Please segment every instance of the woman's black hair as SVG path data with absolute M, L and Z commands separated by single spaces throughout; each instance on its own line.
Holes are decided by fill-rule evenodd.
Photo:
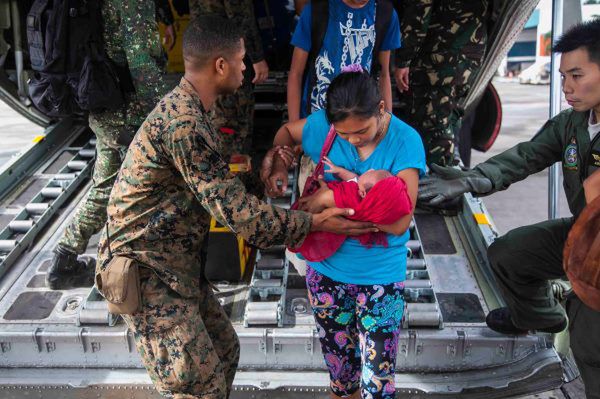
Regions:
M 377 82 L 365 71 L 361 72 L 344 72 L 335 77 L 327 89 L 326 98 L 326 115 L 329 123 L 335 123 L 346 119 L 351 116 L 366 119 L 378 115 L 379 109 L 379 105 L 382 99 Z

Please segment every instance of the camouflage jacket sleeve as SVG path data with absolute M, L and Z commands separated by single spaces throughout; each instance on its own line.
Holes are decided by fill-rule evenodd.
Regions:
M 233 19 L 244 35 L 244 40 L 247 54 L 253 64 L 264 60 L 263 48 L 260 34 L 259 33 L 252 0 L 224 0 L 225 8 L 228 18 Z
M 251 243 L 261 248 L 283 244 L 291 246 L 299 245 L 309 232 L 311 224 L 311 214 L 299 211 L 290 211 L 270 205 L 247 193 L 241 181 L 230 174 L 228 166 L 222 158 L 206 141 L 202 133 L 203 128 L 194 116 L 182 116 L 169 123 L 165 140 L 165 151 L 169 153 L 175 168 L 180 172 L 187 184 L 205 209 L 221 224 L 228 227 Z
M 127 62 L 136 92 L 136 96 L 140 106 L 145 109 L 148 113 L 166 92 L 166 86 L 163 80 L 162 71 L 155 60 L 162 55 L 162 49 L 160 43 L 158 29 L 155 19 L 155 11 L 154 2 L 126 0 L 121 4 L 121 33 L 123 37 L 123 49 L 126 55 Z
M 160 22 L 168 26 L 174 24 L 174 17 L 168 0 L 155 0 L 155 8 L 156 18 L 157 22 Z
M 412 0 L 403 2 L 400 13 L 401 17 L 400 25 L 402 37 L 401 47 L 395 53 L 395 62 L 397 67 L 409 67 L 412 59 L 416 57 L 420 50 L 421 45 L 426 38 L 432 14 L 433 0 Z
M 534 137 L 530 141 L 522 142 L 476 166 L 473 170 L 474 174 L 486 177 L 492 181 L 493 189 L 488 194 L 508 188 L 511 184 L 520 181 L 533 174 L 539 172 L 560 161 L 564 145 L 564 139 L 561 132 L 565 130 L 565 124 L 560 113 L 556 118 L 547 121 Z

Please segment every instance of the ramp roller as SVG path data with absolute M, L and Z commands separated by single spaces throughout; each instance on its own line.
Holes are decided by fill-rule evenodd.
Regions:
M 25 206 L 26 211 L 31 215 L 38 215 L 42 214 L 47 210 L 49 209 L 50 205 L 47 203 L 30 203 Z
M 46 187 L 41 190 L 41 195 L 46 198 L 50 198 L 54 199 L 61 195 L 64 190 L 62 187 Z
M 31 220 L 14 220 L 9 223 L 9 227 L 13 232 L 18 233 L 25 233 L 30 230 L 33 226 L 35 221 Z
M 18 244 L 18 240 L 0 240 L 0 251 L 3 252 L 9 252 L 16 248 Z
M 88 162 L 86 161 L 82 161 L 74 160 L 76 161 L 71 161 L 67 163 L 67 167 L 72 170 L 80 171 L 84 169 L 88 164 Z
M 432 286 L 431 281 L 429 280 L 406 280 L 405 283 L 405 288 L 418 288 L 416 289 L 423 288 L 431 288 Z
M 95 153 L 96 153 L 95 149 L 81 149 L 78 153 L 79 156 L 83 158 L 91 158 L 95 157 Z

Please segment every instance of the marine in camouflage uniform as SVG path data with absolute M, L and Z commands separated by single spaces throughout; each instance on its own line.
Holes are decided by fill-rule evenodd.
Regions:
M 108 221 L 100 242 L 96 273 L 104 270 L 111 256 L 122 254 L 137 261 L 141 271 L 142 311 L 123 317 L 134 335 L 138 350 L 153 382 L 160 393 L 173 398 L 225 398 L 231 389 L 239 354 L 239 342 L 230 321 L 215 298 L 203 275 L 202 248 L 208 236 L 211 214 L 222 225 L 227 226 L 253 244 L 262 247 L 278 244 L 299 245 L 310 230 L 311 215 L 298 211 L 289 211 L 269 205 L 246 193 L 241 181 L 229 172 L 228 165 L 219 152 L 220 133 L 213 128 L 209 117 L 192 85 L 184 77 L 178 86 L 162 99 L 143 124 L 130 146 L 112 192 L 108 206 Z
M 255 102 L 252 83 L 250 78 L 252 67 L 246 67 L 244 83 L 234 94 L 221 95 L 217 100 L 211 112 L 214 126 L 220 131 L 223 137 L 223 157 L 228 160 L 232 154 L 251 154 L 253 125 L 254 106 Z M 216 15 L 233 20 L 243 33 L 247 55 L 251 63 L 255 64 L 264 60 L 263 48 L 254 13 L 254 6 L 252 0 L 189 0 L 191 21 L 202 15 Z
M 416 0 L 402 3 L 398 11 L 401 16 L 402 46 L 395 54 L 395 65 L 400 68 L 408 67 L 410 71 L 409 90 L 400 95 L 399 117 L 412 126 L 421 134 L 426 148 L 428 162 L 443 165 L 451 165 L 454 157 L 454 139 L 460 129 L 460 121 L 463 111 L 458 108 L 458 104 L 470 89 L 477 71 L 481 66 L 487 39 L 486 24 L 490 10 L 489 1 Z
M 75 254 L 80 254 L 84 252 L 91 236 L 99 231 L 106 220 L 106 207 L 113 184 L 130 141 L 146 116 L 167 90 L 162 78 L 162 71 L 156 65 L 162 54 L 155 14 L 167 16 L 164 9 L 158 13 L 154 3 L 129 0 L 124 1 L 110 0 L 104 2 L 102 11 L 104 26 L 105 49 L 110 59 L 119 66 L 129 70 L 135 92 L 126 93 L 126 101 L 122 109 L 89 115 L 89 124 L 97 139 L 96 150 L 96 158 L 93 174 L 93 185 L 87 197 L 81 204 L 59 243 L 60 246 Z

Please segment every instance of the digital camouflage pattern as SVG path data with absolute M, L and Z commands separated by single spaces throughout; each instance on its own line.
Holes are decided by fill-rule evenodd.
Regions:
M 463 111 L 458 108 L 458 104 L 470 89 L 477 71 L 481 66 L 487 42 L 487 24 L 490 10 L 489 1 L 448 1 L 418 0 L 411 2 L 403 2 L 399 7 L 403 42 L 402 47 L 395 52 L 395 62 L 397 67 L 410 67 L 409 92 L 400 94 L 400 117 L 415 128 L 422 136 L 426 149 L 428 162 L 443 165 L 453 164 L 454 138 L 460 129 L 460 121 Z
M 245 75 L 243 85 L 234 94 L 222 95 L 218 97 L 210 113 L 213 126 L 222 134 L 222 155 L 224 159 L 229 160 L 230 156 L 234 154 L 251 154 L 254 111 L 255 102 L 252 85 Z
M 214 297 L 203 275 L 203 246 L 208 236 L 211 215 L 253 244 L 262 248 L 276 244 L 299 245 L 310 230 L 311 216 L 305 212 L 287 210 L 269 205 L 246 193 L 241 181 L 230 173 L 228 166 L 219 153 L 221 137 L 211 125 L 210 119 L 192 85 L 183 78 L 178 86 L 159 102 L 143 124 L 130 146 L 110 197 L 107 226 L 100 240 L 97 267 L 97 272 L 104 269 L 111 255 L 122 254 L 139 262 L 142 272 L 142 311 L 125 318 L 134 335 L 140 355 L 157 389 L 168 396 L 178 398 L 224 398 L 231 387 L 239 353 L 239 343 L 229 320 Z
M 143 308 L 141 312 L 123 317 L 129 327 L 133 331 L 137 349 L 153 383 L 159 392 L 167 397 L 182 398 L 228 398 L 232 386 L 238 362 L 240 349 L 239 341 L 231 322 L 206 282 L 202 282 L 200 288 L 192 298 L 184 298 L 171 289 L 153 273 L 141 268 L 142 274 Z
M 241 181 L 230 173 L 228 165 L 220 155 L 221 136 L 211 125 L 210 120 L 191 84 L 182 78 L 181 83 L 160 102 L 148 117 L 133 140 L 112 191 L 108 208 L 111 253 L 124 253 L 153 269 L 164 282 L 184 297 L 193 297 L 198 291 L 201 278 L 201 248 L 207 236 L 211 214 L 221 224 L 228 227 L 251 243 L 262 248 L 278 244 L 297 246 L 310 230 L 311 216 L 306 212 L 284 210 L 260 201 L 255 197 L 247 194 Z M 102 267 L 108 256 L 106 232 L 102 234 L 98 265 Z
M 97 139 L 95 161 L 92 187 L 86 198 L 80 205 L 58 244 L 78 254 L 84 253 L 91 236 L 99 231 L 106 220 L 106 208 L 111 189 L 129 142 L 146 116 L 167 90 L 157 63 L 162 54 L 155 14 L 154 2 L 108 0 L 103 2 L 103 14 L 105 49 L 111 60 L 123 67 L 128 67 L 136 93 L 127 93 L 124 107 L 118 110 L 89 115 L 89 124 Z
M 238 153 L 249 154 L 251 149 L 252 141 L 254 107 L 255 103 L 253 88 L 249 73 L 245 73 L 244 84 L 235 93 L 221 96 L 216 101 L 211 114 L 213 121 L 213 126 L 223 133 L 224 150 L 223 157 L 228 160 L 230 155 Z M 215 15 L 234 20 L 243 33 L 245 48 L 251 63 L 256 63 L 265 59 L 260 35 L 254 13 L 254 6 L 251 0 L 190 0 L 190 11 L 192 20 L 203 15 Z

